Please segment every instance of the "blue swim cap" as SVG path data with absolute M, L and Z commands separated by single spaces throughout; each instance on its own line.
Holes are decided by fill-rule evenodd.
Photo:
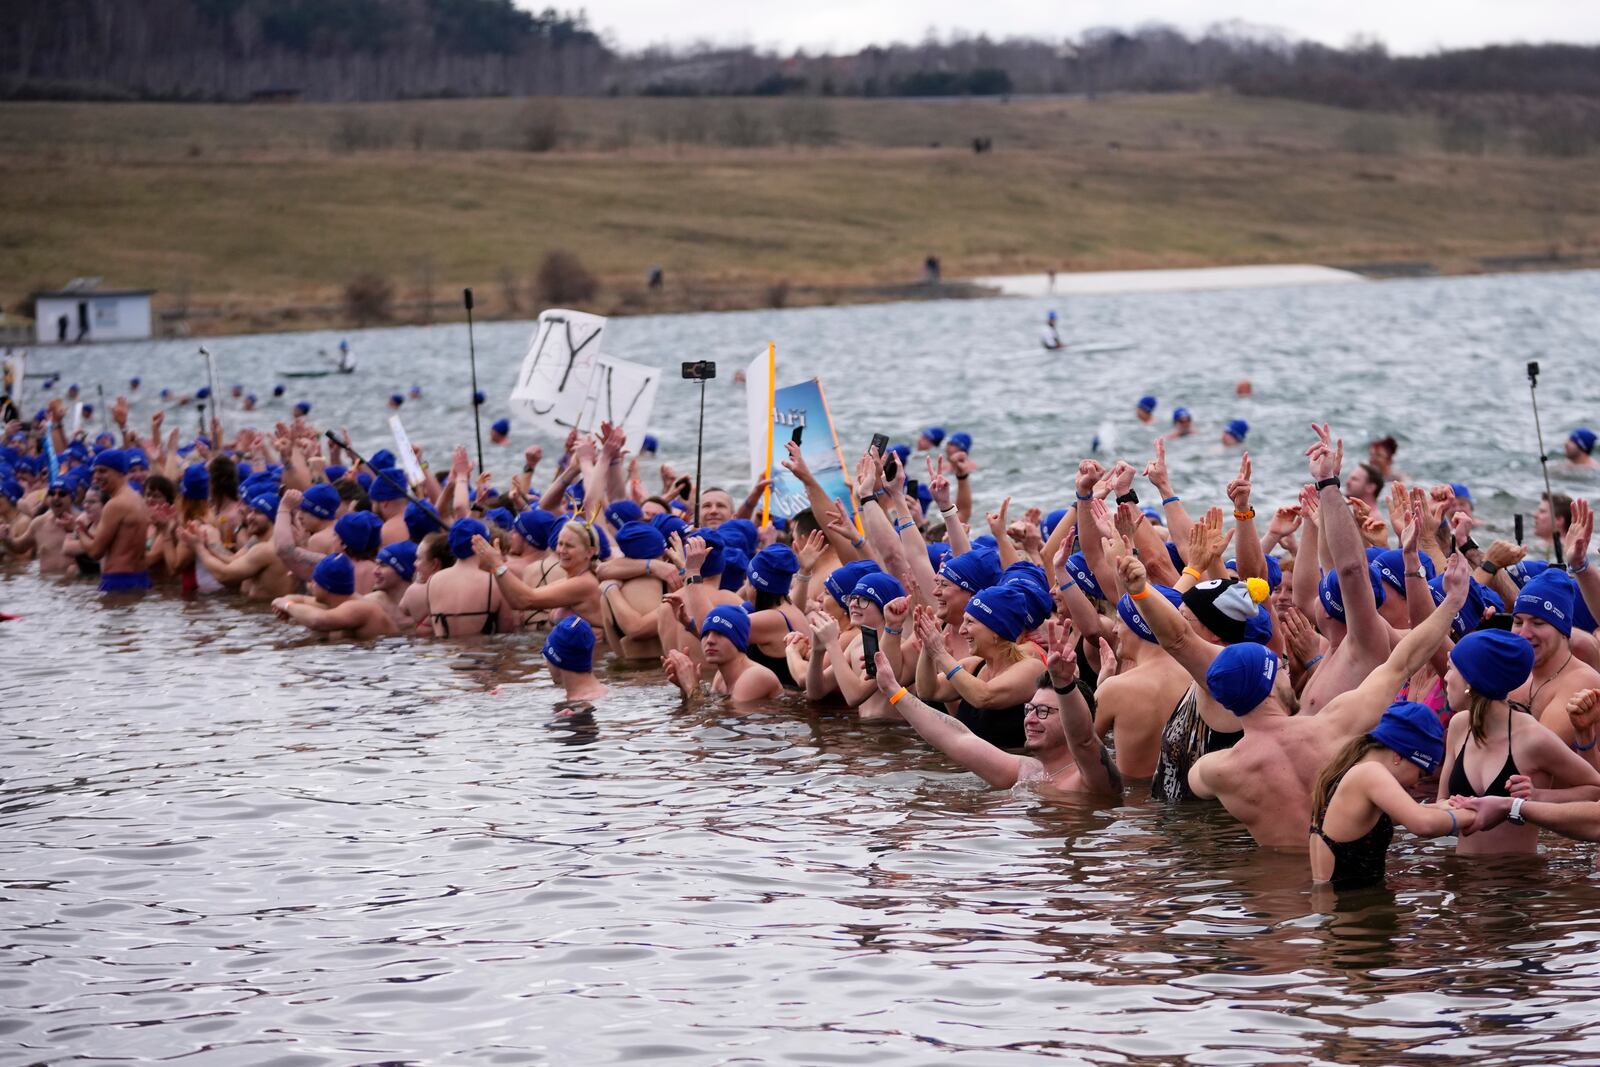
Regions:
M 1141 639 L 1151 643 L 1157 643 L 1157 639 L 1149 626 L 1140 613 L 1136 604 L 1129 595 L 1123 594 L 1117 602 L 1118 613 L 1123 623 Z M 1183 601 L 1182 595 L 1172 588 L 1150 582 L 1150 587 L 1164 597 L 1176 608 L 1181 608 Z
M 1086 595 L 1093 599 L 1109 599 L 1100 586 L 1083 553 L 1075 552 L 1066 561 L 1066 569 L 1073 580 Z
M 1270 695 L 1279 665 L 1278 657 L 1267 646 L 1252 642 L 1243 642 L 1225 647 L 1213 661 L 1206 673 L 1206 688 L 1213 699 L 1241 718 L 1255 709 Z
M 647 560 L 657 559 L 665 552 L 666 544 L 665 539 L 656 527 L 643 521 L 630 521 L 622 524 L 616 534 L 616 542 L 625 557 L 632 559 Z
M 942 542 L 929 542 L 926 546 L 930 565 L 936 574 L 940 571 L 945 561 L 951 558 L 953 551 L 949 543 Z
M 970 452 L 972 447 L 972 440 L 971 435 L 965 432 L 957 432 L 949 436 L 949 444 L 959 451 L 964 452 Z
M 360 558 L 370 558 L 380 545 L 380 539 L 383 522 L 377 515 L 367 511 L 352 511 L 338 519 L 335 525 L 335 533 L 350 555 Z
M 390 395 L 389 402 L 390 404 L 396 407 L 402 406 L 404 402 L 405 398 L 402 394 L 396 393 Z
M 273 397 L 280 397 L 284 395 L 286 391 L 286 386 L 281 383 L 274 385 L 272 393 Z M 164 395 L 168 390 L 163 390 Z
M 378 473 L 367 490 L 370 498 L 374 503 L 406 498 L 407 494 L 404 475 L 398 468 L 389 467 L 387 468 L 378 468 Z
M 1524 559 L 1505 568 L 1505 573 L 1519 589 L 1525 586 L 1528 582 L 1544 573 L 1551 565 L 1546 561 L 1534 559 Z
M 1578 593 L 1575 582 L 1566 572 L 1552 569 L 1543 572 L 1526 583 L 1514 603 L 1513 614 L 1525 614 L 1545 621 L 1565 636 L 1570 637 L 1573 625 L 1573 605 Z
M 967 616 L 986 627 L 1004 640 L 1016 642 L 1027 629 L 1027 621 L 1030 613 L 1026 597 L 1022 590 L 1013 585 L 1005 584 L 982 590 L 971 597 L 965 610 Z
M 1227 433 L 1238 441 L 1243 442 L 1247 437 L 1249 430 L 1249 425 L 1244 419 L 1234 419 L 1227 423 L 1225 429 Z
M 1271 590 L 1276 590 L 1281 585 L 1283 572 L 1281 564 L 1275 556 L 1269 554 L 1265 557 L 1267 574 L 1266 579 Z M 1237 558 L 1230 558 L 1224 562 L 1224 568 L 1237 574 Z
M 747 574 L 750 582 L 756 589 L 781 596 L 789 594 L 793 578 L 800 568 L 798 557 L 788 545 L 774 544 L 760 550 L 751 559 Z
M 1493 700 L 1503 700 L 1528 679 L 1534 665 L 1535 653 L 1531 643 L 1524 638 L 1508 631 L 1487 628 L 1469 634 L 1456 643 L 1449 656 L 1450 662 L 1455 666 L 1472 690 Z
M 198 400 L 202 400 L 210 398 L 210 391 L 209 387 L 201 387 L 196 392 L 194 397 Z M 75 384 L 72 388 L 78 388 Z
M 1145 412 L 1149 413 L 1153 412 L 1158 405 L 1157 397 L 1150 395 L 1146 395 L 1141 397 L 1137 403 L 1137 408 Z
M 311 409 L 311 404 L 306 401 L 300 401 L 295 404 L 293 409 L 296 415 L 303 416 L 308 415 Z
M 1172 421 L 1176 423 L 1193 417 L 1188 408 L 1180 406 L 1174 409 L 1172 417 Z
M 513 521 L 513 529 L 533 548 L 539 550 L 548 550 L 551 546 L 551 537 L 559 518 L 553 513 L 537 508 L 532 508 L 520 512 Z
M 844 607 L 846 597 L 850 595 L 863 577 L 880 569 L 877 563 L 871 560 L 856 560 L 838 567 L 829 575 L 824 584 L 825 588 L 839 606 Z
M 653 517 L 650 521 L 662 534 L 664 538 L 670 540 L 674 533 L 686 540 L 692 528 L 680 518 L 669 513 L 664 513 Z
M 334 464 L 329 464 L 324 467 L 323 472 L 325 478 L 330 482 L 334 482 L 340 480 L 349 472 L 346 466 Z
M 1452 620 L 1451 634 L 1452 638 L 1458 640 L 1463 636 L 1476 630 L 1480 624 L 1487 603 L 1484 594 L 1487 590 L 1475 580 L 1469 580 L 1468 593 L 1463 605 Z M 1441 605 L 1447 596 L 1443 584 L 1444 579 L 1441 574 L 1429 582 L 1430 593 L 1435 606 Z M 1503 601 L 1499 606 L 1503 610 Z
M 208 470 L 203 463 L 193 463 L 185 468 L 181 477 L 181 493 L 185 499 L 193 501 L 204 501 L 210 497 L 210 483 Z
M 937 447 L 942 444 L 946 435 L 944 428 L 937 426 L 930 426 L 921 431 L 921 436 L 927 438 L 933 446 Z
M 649 454 L 657 452 L 659 444 L 658 440 L 654 435 L 647 434 L 642 438 L 641 449 L 642 453 Z
M 724 551 L 725 543 L 718 530 L 710 528 L 701 528 L 693 531 L 685 538 L 686 542 L 689 537 L 701 537 L 706 543 L 708 551 L 700 571 L 701 577 L 711 577 L 720 575 L 724 567 Z
M 279 498 L 275 493 L 265 492 L 252 496 L 245 502 L 249 508 L 262 514 L 272 521 L 276 520 L 279 504 Z
M 640 523 L 645 522 L 645 510 L 633 501 L 617 501 L 612 504 L 606 504 L 605 515 L 606 522 L 611 523 L 611 528 L 621 533 L 622 527 L 630 523 Z
M 474 554 L 472 541 L 475 536 L 489 538 L 489 530 L 485 524 L 475 518 L 462 518 L 456 520 L 450 527 L 448 535 L 448 543 L 452 554 L 457 560 L 471 558 Z
M 482 406 L 486 401 L 486 394 L 480 390 L 474 392 L 474 406 Z
M 591 625 L 581 617 L 573 615 L 562 619 L 548 634 L 543 644 L 542 651 L 547 661 L 560 669 L 577 673 L 589 673 L 592 669 L 593 651 L 597 642 Z
M 1437 713 L 1424 704 L 1407 701 L 1397 701 L 1388 707 L 1371 733 L 1372 737 L 1399 755 L 1418 766 L 1425 773 L 1430 773 L 1443 762 L 1445 734 Z
M 748 647 L 750 626 L 749 616 L 742 607 L 723 605 L 712 608 L 701 625 L 701 634 L 718 633 L 729 639 L 740 652 L 746 651 Z
M 348 596 L 353 594 L 355 589 L 355 573 L 353 564 L 349 558 L 340 552 L 323 557 L 313 570 L 312 580 L 319 586 L 331 594 Z
M 726 544 L 723 550 L 723 565 L 718 588 L 723 591 L 738 592 L 743 588 L 749 564 L 749 558 L 737 544 Z
M 129 468 L 128 457 L 123 451 L 116 449 L 106 449 L 94 457 L 92 467 L 111 469 L 120 474 L 127 475 Z
M 510 419 L 506 418 L 501 418 L 492 423 L 491 428 L 493 433 L 503 436 L 509 435 L 511 427 Z
M 1321 579 L 1318 589 L 1319 599 L 1328 615 L 1335 620 L 1342 623 L 1346 622 L 1346 609 L 1337 571 L 1328 571 Z M 1385 599 L 1384 584 L 1376 569 L 1369 564 L 1368 574 L 1376 606 L 1381 607 Z
M 1582 451 L 1586 454 L 1592 454 L 1596 445 L 1597 435 L 1593 430 L 1581 427 L 1571 432 L 1569 439 Z
M 509 531 L 513 529 L 514 517 L 508 508 L 499 507 L 487 510 L 484 515 L 484 521 L 493 527 Z
M 1379 553 L 1370 565 L 1376 572 L 1381 581 L 1394 589 L 1403 599 L 1405 595 L 1405 583 L 1403 554 L 1400 549 L 1388 549 Z M 1436 568 L 1431 559 L 1426 553 L 1419 553 L 1419 564 L 1426 576 L 1426 580 L 1431 581 L 1437 574 Z
M 850 595 L 864 597 L 873 603 L 882 611 L 888 603 L 905 595 L 905 590 L 901 583 L 891 575 L 881 570 L 863 575 L 851 591 Z
M 446 530 L 446 526 L 434 505 L 425 501 L 412 501 L 406 507 L 403 518 L 410 539 L 417 543 L 424 537 L 433 532 Z
M 1002 574 L 998 553 L 981 549 L 972 549 L 967 552 L 949 556 L 939 569 L 939 574 L 948 582 L 973 594 L 997 584 Z
M 737 544 L 747 556 L 754 554 L 759 548 L 759 532 L 752 520 L 735 518 L 723 522 L 716 528 L 725 543 L 730 546 Z
M 388 566 L 409 583 L 414 577 L 417 548 L 417 543 L 410 541 L 402 541 L 387 545 L 380 549 L 376 558 L 379 564 Z
M 1472 500 L 1472 496 L 1468 486 L 1463 483 L 1451 483 L 1451 487 L 1452 491 L 1456 497 L 1470 501 Z
M 300 506 L 301 510 L 315 517 L 327 520 L 334 519 L 342 500 L 337 490 L 331 485 L 319 483 L 309 487 L 303 492 Z

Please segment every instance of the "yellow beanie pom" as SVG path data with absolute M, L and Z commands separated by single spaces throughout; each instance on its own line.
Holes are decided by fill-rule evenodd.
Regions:
M 1257 577 L 1246 578 L 1246 585 L 1252 600 L 1257 604 L 1264 603 L 1268 598 L 1271 591 L 1269 583 L 1265 580 Z

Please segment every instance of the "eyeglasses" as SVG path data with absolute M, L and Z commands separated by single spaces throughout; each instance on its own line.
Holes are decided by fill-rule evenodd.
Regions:
M 1042 723 L 1058 712 L 1059 708 L 1051 705 L 1039 703 L 1028 703 L 1023 705 L 1025 716 L 1031 714 Z

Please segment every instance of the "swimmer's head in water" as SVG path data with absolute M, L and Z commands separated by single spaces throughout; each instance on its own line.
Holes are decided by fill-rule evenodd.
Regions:
M 569 616 L 554 627 L 546 638 L 543 647 L 543 654 L 550 663 L 561 669 L 578 673 L 589 673 L 592 669 L 592 659 L 596 641 L 592 626 L 580 616 Z
M 347 556 L 341 553 L 336 553 L 324 557 L 313 570 L 312 580 L 317 589 L 335 596 L 346 596 L 353 595 L 355 588 L 355 573 L 353 564 Z
M 743 654 L 748 648 L 750 625 L 749 617 L 742 607 L 725 605 L 720 605 L 710 611 L 701 625 L 702 646 L 708 661 L 720 665 L 733 657 L 730 653 Z

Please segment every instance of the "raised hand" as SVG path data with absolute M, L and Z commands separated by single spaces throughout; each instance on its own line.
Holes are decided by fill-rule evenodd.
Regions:
M 1116 567 L 1119 583 L 1130 596 L 1143 592 L 1147 585 L 1147 572 L 1142 562 L 1135 556 L 1130 553 L 1119 557 L 1116 562 Z
M 881 461 L 874 450 L 868 449 L 858 462 L 854 479 L 854 488 L 857 496 L 863 498 L 871 496 L 881 487 L 883 475 Z
M 524 462 L 525 468 L 533 469 L 537 468 L 543 457 L 543 451 L 540 445 L 535 444 L 525 449 L 524 454 Z
M 932 457 L 926 457 L 928 477 L 926 484 L 933 500 L 941 513 L 952 507 L 951 488 L 951 481 L 943 475 L 945 460 L 941 455 L 936 469 Z
M 903 596 L 894 599 L 885 604 L 883 611 L 887 628 L 903 632 L 905 622 L 911 610 L 911 604 L 908 597 Z
M 300 489 L 289 488 L 284 490 L 280 498 L 280 508 L 286 508 L 293 512 L 297 510 L 303 499 L 303 494 Z
M 913 618 L 916 635 L 928 652 L 935 656 L 947 652 L 947 645 L 945 637 L 936 615 L 930 607 L 919 605 L 914 609 Z
M 842 505 L 837 501 L 832 501 L 826 523 L 826 527 L 853 543 L 858 539 L 858 534 L 853 522 L 847 515 Z
M 1063 689 L 1076 683 L 1078 675 L 1078 669 L 1075 647 L 1076 634 L 1071 622 L 1051 620 L 1046 623 L 1044 632 L 1047 652 L 1046 665 L 1053 687 Z
M 1102 499 L 1095 498 L 1088 503 L 1089 518 L 1098 535 L 1103 538 L 1110 538 L 1119 536 L 1116 530 L 1114 518 L 1111 510 Z
M 1165 446 L 1163 438 L 1158 437 L 1155 442 L 1155 456 L 1146 466 L 1144 473 L 1145 478 L 1151 482 L 1152 486 L 1160 492 L 1163 497 L 1171 495 L 1171 480 L 1167 465 Z
M 1222 510 L 1214 507 L 1208 510 L 1201 520 L 1191 527 L 1189 542 L 1188 565 L 1204 574 L 1218 563 L 1233 537 L 1233 528 L 1224 529 Z
M 814 612 L 808 617 L 808 621 L 814 647 L 824 648 L 838 640 L 840 632 L 839 624 L 832 616 L 823 611 Z
M 1600 725 L 1600 688 L 1592 688 L 1575 692 L 1567 704 L 1567 715 L 1579 739 L 1586 737 L 1592 738 L 1597 725 Z
M 1461 553 L 1455 553 L 1450 556 L 1446 563 L 1442 584 L 1446 594 L 1445 603 L 1450 605 L 1452 611 L 1459 609 L 1465 602 L 1471 583 L 1472 566 Z
M 684 565 L 686 569 L 695 574 L 699 574 L 710 551 L 706 539 L 696 536 L 690 537 L 684 545 L 683 552 Z
M 1100 670 L 1098 676 L 1102 680 L 1116 675 L 1120 669 L 1120 663 L 1112 647 L 1107 639 L 1103 636 L 1098 639 L 1100 662 Z
M 948 457 L 954 472 L 958 475 L 969 475 L 977 469 L 977 465 L 966 452 L 957 452 Z
M 699 684 L 699 675 L 692 659 L 679 649 L 673 649 L 666 652 L 662 661 L 667 679 L 681 690 L 687 698 Z
M 1283 628 L 1286 643 L 1296 662 L 1300 664 L 1306 664 L 1316 656 L 1321 647 L 1317 632 L 1303 614 L 1296 608 L 1288 606 L 1280 614 L 1280 621 Z
M 1400 536 L 1402 553 L 1405 559 L 1413 558 L 1417 553 L 1424 522 L 1421 505 L 1418 503 L 1413 507 L 1396 512 L 1392 516 Z
M 1132 465 L 1124 460 L 1118 459 L 1109 473 L 1111 491 L 1117 497 L 1125 494 L 1131 490 L 1132 482 L 1136 472 Z
M 1091 459 L 1085 459 L 1080 462 L 1075 479 L 1077 497 L 1086 497 L 1095 491 L 1100 480 L 1105 475 L 1105 470 L 1101 464 Z
M 785 443 L 786 458 L 780 462 L 783 467 L 792 473 L 803 482 L 808 482 L 811 478 L 811 473 L 803 457 L 800 446 L 792 441 Z
M 1526 547 L 1502 540 L 1496 540 L 1490 544 L 1484 555 L 1485 562 L 1493 563 L 1497 568 L 1504 568 L 1522 560 L 1526 554 Z
M 1251 481 L 1252 464 L 1247 450 L 1241 456 L 1238 473 L 1226 488 L 1226 495 L 1233 504 L 1235 511 L 1240 512 L 1246 511 L 1249 507 L 1252 488 Z
M 491 543 L 480 535 L 474 535 L 472 542 L 474 557 L 481 571 L 491 573 L 498 569 L 504 562 L 503 554 Z
M 464 445 L 457 445 L 452 454 L 451 477 L 459 480 L 467 478 L 470 473 L 471 465 L 467 450 Z
M 1269 524 L 1268 535 L 1280 542 L 1286 539 L 1297 530 L 1300 524 L 1302 515 L 1302 508 L 1299 504 L 1277 508 Z
M 880 692 L 886 695 L 892 695 L 900 689 L 900 684 L 895 676 L 892 665 L 887 655 L 881 649 L 875 653 L 876 675 L 875 681 Z
M 1131 540 L 1144 516 L 1137 506 L 1131 503 L 1122 503 L 1117 506 L 1114 517 L 1115 528 L 1122 538 Z
M 682 590 L 676 590 L 662 597 L 662 601 L 669 605 L 675 619 L 686 631 L 693 633 L 696 627 L 695 620 L 687 602 L 686 595 Z
M 1576 565 L 1581 572 L 1582 562 L 1586 559 L 1594 526 L 1594 515 L 1590 505 L 1586 499 L 1579 498 L 1572 500 L 1570 525 L 1563 539 L 1563 557 L 1569 567 Z
M 1320 509 L 1319 493 L 1312 484 L 1307 483 L 1302 487 L 1299 499 L 1302 520 L 1313 526 L 1317 526 Z
M 1470 538 L 1474 523 L 1471 515 L 1464 511 L 1458 511 L 1450 517 L 1450 531 L 1455 544 L 1458 549 L 1463 548 Z
M 1306 450 L 1311 475 L 1314 480 L 1320 481 L 1331 477 L 1336 478 L 1340 476 L 1343 458 L 1343 443 L 1341 438 L 1334 442 L 1331 438 L 1329 426 L 1312 423 L 1312 427 L 1319 440 Z

